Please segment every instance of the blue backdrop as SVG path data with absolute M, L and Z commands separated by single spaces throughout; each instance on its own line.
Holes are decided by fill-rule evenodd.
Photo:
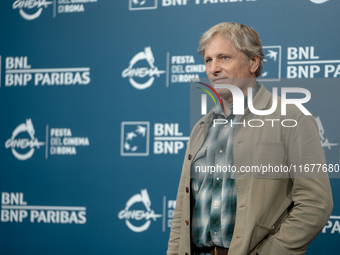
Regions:
M 333 0 L 228 0 L 13 0 L 0 1 L 0 97 L 1 117 L 0 147 L 1 167 L 0 189 L 1 197 L 1 217 L 0 226 L 1 254 L 151 254 L 165 254 L 167 245 L 183 158 L 190 132 L 190 78 L 206 78 L 203 59 L 197 54 L 198 41 L 203 32 L 218 23 L 228 21 L 241 22 L 254 28 L 260 35 L 267 61 L 260 81 L 269 88 L 282 86 L 286 79 L 310 79 L 312 96 L 309 107 L 317 119 L 320 130 L 320 140 L 324 148 L 328 163 L 339 164 L 339 87 L 338 79 L 340 75 L 339 16 L 340 2 Z M 339 254 L 338 243 L 340 231 L 339 179 L 331 179 L 334 201 L 334 211 L 324 229 L 308 248 L 307 254 Z

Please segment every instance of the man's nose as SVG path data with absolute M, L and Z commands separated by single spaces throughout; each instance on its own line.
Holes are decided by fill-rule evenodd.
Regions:
M 211 74 L 216 74 L 222 71 L 222 70 L 219 63 L 217 62 L 219 61 L 212 61 L 211 63 L 210 70 Z

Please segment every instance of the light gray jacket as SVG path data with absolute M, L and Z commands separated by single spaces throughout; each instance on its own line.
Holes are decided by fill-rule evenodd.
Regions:
M 331 213 L 333 205 L 330 185 L 327 173 L 321 171 L 317 173 L 278 173 L 246 173 L 236 172 L 235 176 L 237 195 L 236 221 L 232 240 L 229 249 L 229 255 L 261 254 L 266 255 L 300 255 L 305 253 L 308 245 L 312 241 L 325 225 Z M 241 166 L 265 165 L 280 166 L 291 166 L 299 172 L 299 165 L 303 167 L 308 164 L 325 164 L 325 157 L 320 142 L 317 125 L 313 116 L 306 116 L 294 105 L 287 105 L 287 116 L 281 116 L 281 101 L 279 97 L 277 110 L 269 116 L 256 116 L 247 109 L 239 122 L 246 121 L 246 126 L 237 125 L 234 140 L 234 164 L 239 171 Z M 211 111 L 199 121 L 192 130 L 185 156 L 178 190 L 176 206 L 172 223 L 167 255 L 191 255 L 191 238 L 190 231 L 191 225 L 190 202 L 190 170 L 193 159 L 205 140 L 212 115 Z M 272 102 L 272 95 L 262 84 L 260 89 L 254 98 L 253 103 L 256 110 L 270 109 Z M 283 127 L 279 121 L 274 121 L 274 128 L 271 121 L 265 121 L 265 119 L 295 119 L 299 124 L 295 127 Z M 266 123 L 261 127 L 249 127 L 247 123 L 251 119 L 260 119 Z M 260 125 L 255 122 L 250 125 Z

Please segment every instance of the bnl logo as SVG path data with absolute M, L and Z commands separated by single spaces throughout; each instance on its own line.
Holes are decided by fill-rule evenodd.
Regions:
M 281 77 L 281 46 L 263 46 L 263 52 L 265 56 L 264 65 L 262 74 L 259 78 L 258 81 L 280 81 Z
M 130 11 L 137 10 L 144 10 L 157 9 L 157 0 L 129 0 L 129 9 Z
M 121 123 L 121 156 L 149 156 L 150 127 L 150 123 L 146 121 L 126 121 Z M 183 149 L 184 149 L 189 137 L 183 136 L 183 133 L 179 131 L 179 123 L 154 123 L 154 127 L 153 129 L 154 133 L 153 140 L 153 154 L 177 154 Z
M 150 123 L 145 121 L 135 122 L 121 122 L 121 156 L 149 156 L 149 141 Z

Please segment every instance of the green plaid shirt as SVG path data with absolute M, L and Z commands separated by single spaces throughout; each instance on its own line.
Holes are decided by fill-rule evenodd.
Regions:
M 217 246 L 229 248 L 232 237 L 236 215 L 236 205 L 237 201 L 234 175 L 228 172 L 216 173 L 197 174 L 191 180 L 191 198 L 193 211 L 192 220 L 192 240 L 197 247 L 206 247 Z M 230 119 L 233 123 L 239 122 L 241 115 L 235 115 L 231 114 L 226 117 L 220 104 L 213 108 L 213 113 L 207 136 L 202 146 L 194 158 L 191 171 L 194 173 L 198 166 L 202 169 L 208 166 L 233 166 L 233 146 L 236 124 L 230 125 Z M 224 119 L 229 120 L 227 124 L 213 126 L 213 119 Z M 253 96 L 254 98 L 260 87 L 258 82 L 253 89 Z M 247 107 L 247 96 L 245 96 L 245 110 Z M 232 112 L 232 103 L 230 108 Z

